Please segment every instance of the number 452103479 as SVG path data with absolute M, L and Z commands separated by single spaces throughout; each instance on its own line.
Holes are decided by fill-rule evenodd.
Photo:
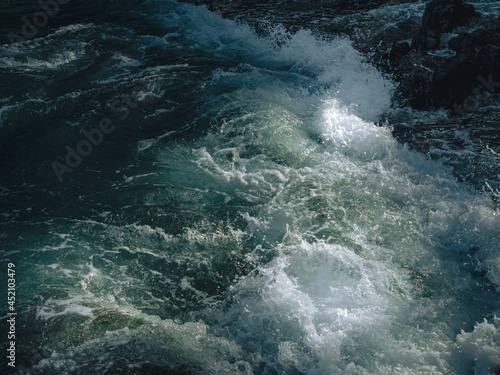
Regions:
M 16 287 L 15 278 L 15 266 L 13 263 L 9 263 L 8 266 L 8 299 L 9 311 L 15 311 L 15 285 Z

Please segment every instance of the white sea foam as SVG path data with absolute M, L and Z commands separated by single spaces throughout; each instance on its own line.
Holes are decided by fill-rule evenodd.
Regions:
M 49 298 L 37 309 L 36 318 L 46 320 L 59 316 L 63 316 L 69 314 L 76 314 L 89 317 L 93 317 L 93 309 L 84 305 L 92 300 L 93 295 L 89 293 L 82 295 L 74 295 L 64 299 L 55 299 Z
M 65 352 L 57 352 L 37 365 L 42 370 L 59 372 L 85 368 L 108 371 L 118 357 L 141 363 L 189 365 L 208 373 L 405 374 L 465 374 L 473 367 L 478 375 L 490 373 L 498 366 L 498 318 L 490 318 L 498 309 L 497 294 L 500 289 L 500 213 L 488 195 L 477 194 L 469 185 L 457 183 L 450 169 L 396 143 L 389 130 L 372 123 L 388 108 L 392 85 L 364 61 L 346 39 L 324 40 L 302 30 L 292 35 L 277 28 L 260 38 L 248 27 L 226 20 L 201 8 L 169 1 L 153 3 L 166 13 L 154 16 L 166 29 L 164 48 L 222 59 L 230 66 L 218 67 L 198 87 L 211 91 L 207 114 L 197 114 L 215 126 L 195 140 L 168 142 L 169 129 L 162 136 L 139 141 L 136 155 L 149 171 L 120 166 L 106 202 L 86 220 L 52 220 L 35 237 L 19 238 L 26 250 L 23 260 L 33 268 L 33 285 L 43 279 L 43 288 L 55 285 L 80 289 L 65 299 L 47 298 L 36 307 L 41 325 L 80 316 L 87 326 L 95 323 L 102 336 L 89 336 Z M 139 326 L 110 330 L 95 317 L 104 309 L 124 316 L 125 323 L 141 318 Z M 122 55 L 117 61 L 126 70 L 140 65 Z M 166 93 L 160 84 L 152 90 L 160 98 Z M 183 324 L 163 316 L 194 320 Z M 99 197 L 82 195 L 79 199 L 94 202 Z M 157 76 L 170 69 L 151 69 Z
M 194 48 L 202 46 L 221 57 L 230 56 L 244 60 L 244 65 L 213 73 L 212 82 L 220 85 L 238 82 L 245 87 L 224 96 L 225 103 L 216 115 L 221 127 L 193 147 L 193 161 L 177 161 L 179 170 L 186 169 L 196 174 L 201 186 L 226 193 L 226 202 L 243 201 L 256 207 L 244 215 L 248 224 L 246 231 L 260 244 L 248 257 L 254 261 L 267 252 L 276 255 L 233 287 L 226 305 L 207 314 L 216 324 L 213 329 L 241 344 L 245 350 L 259 355 L 266 368 L 285 373 L 296 370 L 311 374 L 340 373 L 449 373 L 476 365 L 478 374 L 496 367 L 492 339 L 481 341 L 471 331 L 470 315 L 480 319 L 484 311 L 466 303 L 470 298 L 489 299 L 474 273 L 484 272 L 489 283 L 500 289 L 498 248 L 500 228 L 499 212 L 489 197 L 478 195 L 467 185 L 457 183 L 449 169 L 401 146 L 394 140 L 389 129 L 377 126 L 372 123 L 388 107 L 392 86 L 360 58 L 347 40 L 323 41 L 306 31 L 289 34 L 277 28 L 266 38 L 259 38 L 245 27 L 192 8 L 184 21 Z M 457 345 L 465 349 L 472 342 L 479 344 L 478 355 L 461 358 L 454 350 Z M 330 86 L 331 90 L 306 91 L 297 87 L 297 82 Z M 170 160 L 177 153 L 170 150 L 160 154 L 160 160 Z M 468 326 L 458 339 L 456 335 L 469 318 Z M 208 22 L 196 22 L 206 15 Z M 433 117 L 444 118 L 442 112 Z
M 255 32 L 245 25 L 239 25 L 232 21 L 223 19 L 203 8 L 182 4 L 177 11 L 159 17 L 162 24 L 169 27 L 177 25 L 182 29 L 176 33 L 184 36 L 192 48 L 208 50 L 220 57 L 247 63 L 263 68 L 286 69 L 306 76 L 312 75 L 318 83 L 331 87 L 332 94 L 346 105 L 351 106 L 355 113 L 367 120 L 375 121 L 381 113 L 389 108 L 393 85 L 390 81 L 384 80 L 382 76 L 376 69 L 365 62 L 363 57 L 352 46 L 348 39 L 323 40 L 313 35 L 310 31 L 304 30 L 291 34 L 278 27 L 271 29 L 268 37 L 264 38 L 258 37 Z
M 248 350 L 259 352 L 268 366 L 286 369 L 299 363 L 311 374 L 338 373 L 349 368 L 360 373 L 446 373 L 472 365 L 473 358 L 458 359 L 453 356 L 455 333 L 465 316 L 481 312 L 465 305 L 463 299 L 478 298 L 477 282 L 469 272 L 484 271 L 490 282 L 499 288 L 498 247 L 500 228 L 499 212 L 489 197 L 478 195 L 466 185 L 458 184 L 449 169 L 397 144 L 387 129 L 361 119 L 336 100 L 326 100 L 320 107 L 313 130 L 321 134 L 323 145 L 315 143 L 304 130 L 308 124 L 297 120 L 276 101 L 270 107 L 255 106 L 257 94 L 265 103 L 269 90 L 235 92 L 239 104 L 245 103 L 241 95 L 253 98 L 251 112 L 225 122 L 219 135 L 212 135 L 201 143 L 206 145 L 194 152 L 199 169 L 198 176 L 229 195 L 259 205 L 260 209 L 246 216 L 248 232 L 268 243 L 279 255 L 234 286 L 229 309 L 213 312 L 214 319 Z M 477 359 L 477 366 L 491 366 L 492 359 L 487 354 Z M 246 148 L 259 149 L 263 154 L 248 155 Z
M 49 59 L 39 59 L 32 57 L 33 51 L 28 49 L 20 51 L 12 56 L 0 58 L 0 67 L 6 68 L 10 67 L 14 67 L 17 69 L 23 69 L 27 71 L 36 71 L 44 69 L 57 69 L 76 60 L 80 59 L 83 54 L 81 50 L 83 46 L 73 46 L 76 47 L 74 51 L 70 50 L 57 53 Z
M 500 319 L 495 316 L 490 323 L 485 320 L 474 327 L 474 331 L 469 333 L 463 332 L 457 337 L 457 342 L 462 355 L 473 358 L 476 362 L 474 369 L 474 374 L 481 375 L 486 375 L 498 372 L 498 368 L 500 368 Z

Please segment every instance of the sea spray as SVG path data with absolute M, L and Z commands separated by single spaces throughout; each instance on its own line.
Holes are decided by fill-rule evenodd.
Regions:
M 2 262 L 15 261 L 20 289 L 20 335 L 31 362 L 22 364 L 48 374 L 65 372 L 210 373 L 402 374 L 493 373 L 498 363 L 496 352 L 498 339 L 499 211 L 491 197 L 455 180 L 452 169 L 396 142 L 389 128 L 374 124 L 384 115 L 392 121 L 403 118 L 389 107 L 394 85 L 367 63 L 346 38 L 325 38 L 305 29 L 290 34 L 277 25 L 259 36 L 248 26 L 223 19 L 201 7 L 157 0 L 132 11 L 138 22 L 127 28 L 115 21 L 61 28 L 49 37 L 3 48 L 2 73 L 18 84 L 2 102 L 2 128 L 18 148 L 5 163 L 17 166 L 2 173 L 1 199 L 6 208 L 2 215 Z M 44 173 L 58 152 L 109 113 L 108 104 L 139 82 L 145 82 L 139 107 L 81 167 L 64 177 L 66 186 L 48 182 Z M 19 78 L 25 74 L 37 74 L 39 86 Z M 34 121 L 21 121 L 13 115 L 23 112 Z

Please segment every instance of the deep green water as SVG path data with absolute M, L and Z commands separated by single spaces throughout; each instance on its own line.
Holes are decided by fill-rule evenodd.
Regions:
M 459 183 L 448 159 L 433 160 L 397 141 L 391 130 L 394 125 L 445 122 L 444 110 L 426 113 L 390 108 L 394 84 L 365 61 L 348 39 L 321 37 L 304 28 L 292 34 L 271 23 L 265 35 L 256 35 L 250 27 L 227 20 L 202 8 L 165 0 L 119 5 L 77 23 L 69 11 L 45 29 L 48 35 L 21 43 L 0 46 L 0 126 L 2 154 L 0 182 L 0 236 L 2 276 L 10 263 L 16 264 L 17 368 L 19 374 L 494 374 L 500 364 L 498 311 L 500 214 L 493 194 L 477 189 L 485 176 L 470 176 L 466 165 Z M 6 314 L 2 313 L 2 332 L 7 333 Z M 456 151 L 464 161 L 469 150 Z

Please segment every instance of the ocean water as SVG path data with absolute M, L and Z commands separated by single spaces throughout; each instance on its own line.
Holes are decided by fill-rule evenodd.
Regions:
M 420 135 L 450 134 L 469 141 L 467 129 L 450 127 L 445 111 L 419 112 L 390 105 L 395 83 L 376 70 L 352 45 L 350 38 L 323 35 L 304 26 L 291 33 L 271 19 L 259 34 L 245 23 L 225 19 L 203 7 L 165 0 L 156 1 L 91 4 L 102 12 L 72 4 L 33 39 L 0 46 L 0 142 L 2 149 L 0 184 L 0 236 L 2 276 L 12 262 L 16 272 L 16 369 L 8 369 L 20 374 L 493 374 L 500 368 L 499 292 L 500 288 L 500 217 L 496 171 L 500 151 L 494 140 L 479 151 L 474 139 L 467 147 L 437 147 L 433 142 L 431 154 L 414 149 L 393 135 L 394 128 L 424 128 Z M 474 124 L 493 127 L 498 118 L 498 106 L 485 108 Z M 378 11 L 405 17 L 399 4 Z M 7 313 L 2 313 L 2 330 L 7 334 Z M 419 2 L 411 7 L 417 14 L 424 9 Z

